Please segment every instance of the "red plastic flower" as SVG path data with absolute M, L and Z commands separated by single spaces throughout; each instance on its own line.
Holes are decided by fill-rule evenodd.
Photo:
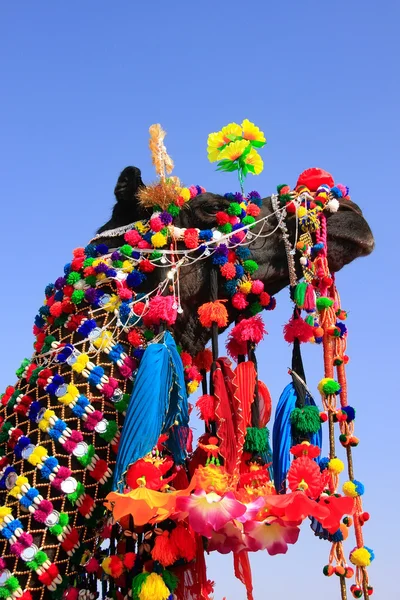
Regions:
M 320 454 L 320 447 L 312 445 L 308 442 L 303 442 L 294 446 L 290 449 L 290 453 L 297 457 L 303 456 L 307 456 L 312 459 L 318 457 Z
M 327 478 L 322 474 L 318 465 L 310 458 L 306 456 L 302 456 L 292 462 L 287 477 L 289 486 L 292 491 L 295 491 L 299 489 L 305 492 L 305 494 L 311 498 L 315 499 L 319 497 L 324 488 L 327 483 Z
M 322 523 L 322 521 L 330 516 L 330 512 L 328 508 L 307 497 L 305 493 L 301 491 L 297 491 L 283 495 L 269 496 L 265 497 L 265 505 L 269 508 L 273 515 L 284 518 L 288 521 L 297 524 L 309 516 L 314 516 L 318 521 Z

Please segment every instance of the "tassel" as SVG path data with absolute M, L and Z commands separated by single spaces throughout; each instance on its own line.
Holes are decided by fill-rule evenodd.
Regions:
M 142 585 L 140 591 L 138 595 L 139 600 L 168 600 L 171 594 L 170 590 L 168 588 L 165 584 L 161 576 L 154 572 L 150 574 Z
M 205 303 L 198 308 L 198 314 L 200 322 L 202 326 L 207 328 L 211 328 L 212 324 L 216 323 L 220 329 L 221 328 L 226 327 L 228 323 L 228 315 L 227 310 L 222 301 L 216 300 L 217 301 Z
M 247 600 L 253 600 L 253 589 L 251 568 L 247 551 L 243 550 L 240 552 L 234 554 L 234 572 L 237 579 L 238 579 L 245 585 L 247 594 Z
M 190 562 L 195 559 L 196 553 L 196 541 L 193 533 L 192 535 L 189 530 L 185 528 L 182 524 L 178 524 L 178 525 L 172 532 L 170 538 L 173 543 L 178 551 L 178 556 L 188 562 Z
M 299 309 L 304 307 L 304 305 L 307 287 L 307 283 L 305 282 L 301 282 L 296 285 L 296 286 L 294 290 L 294 301 Z
M 307 312 L 315 312 L 316 308 L 316 297 L 314 289 L 312 285 L 307 284 L 303 307 Z
M 167 567 L 175 563 L 178 558 L 178 549 L 171 538 L 168 531 L 164 531 L 161 535 L 156 535 L 154 546 L 151 553 L 153 560 L 158 561 L 163 567 Z
M 209 423 L 216 420 L 215 411 L 216 400 L 214 396 L 208 394 L 204 394 L 197 400 L 196 405 L 200 418 L 205 421 L 206 424 L 209 425 Z

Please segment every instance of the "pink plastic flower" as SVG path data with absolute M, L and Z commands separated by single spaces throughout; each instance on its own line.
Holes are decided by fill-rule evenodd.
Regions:
M 249 503 L 245 503 L 246 512 L 241 516 L 236 519 L 240 522 L 244 523 L 248 521 L 252 521 L 260 510 L 262 508 L 265 506 L 265 501 L 263 497 L 258 497 L 257 499 Z
M 189 522 L 194 531 L 210 539 L 213 531 L 218 531 L 224 527 L 228 522 L 241 516 L 246 512 L 246 506 L 236 500 L 233 494 L 229 492 L 222 497 L 214 492 L 206 493 L 203 489 L 187 497 L 178 497 L 176 506 L 178 511 L 188 514 Z
M 208 544 L 208 551 L 216 551 L 222 554 L 227 554 L 231 552 L 237 553 L 247 548 L 244 541 L 242 531 L 232 522 L 228 522 L 220 531 L 211 533 L 213 534 Z
M 255 521 L 250 521 L 244 524 L 245 539 L 248 549 L 252 551 L 256 551 L 266 549 L 270 555 L 285 554 L 288 549 L 288 544 L 293 544 L 297 542 L 300 530 L 298 527 L 290 526 L 285 526 L 284 522 L 278 518 L 271 516 L 261 522 Z

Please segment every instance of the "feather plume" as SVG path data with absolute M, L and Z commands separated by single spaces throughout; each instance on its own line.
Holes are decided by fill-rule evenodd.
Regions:
M 152 162 L 160 179 L 165 179 L 166 175 L 171 173 L 174 167 L 174 164 L 167 152 L 164 143 L 164 139 L 167 133 L 163 129 L 160 124 L 154 124 L 149 128 L 150 138 L 149 145 L 152 156 Z

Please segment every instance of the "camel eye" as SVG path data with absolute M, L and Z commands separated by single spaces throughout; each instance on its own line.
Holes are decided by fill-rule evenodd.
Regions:
M 204 211 L 207 215 L 214 216 L 221 210 L 221 207 L 217 204 L 208 204 L 210 205 L 205 205 L 203 208 Z

